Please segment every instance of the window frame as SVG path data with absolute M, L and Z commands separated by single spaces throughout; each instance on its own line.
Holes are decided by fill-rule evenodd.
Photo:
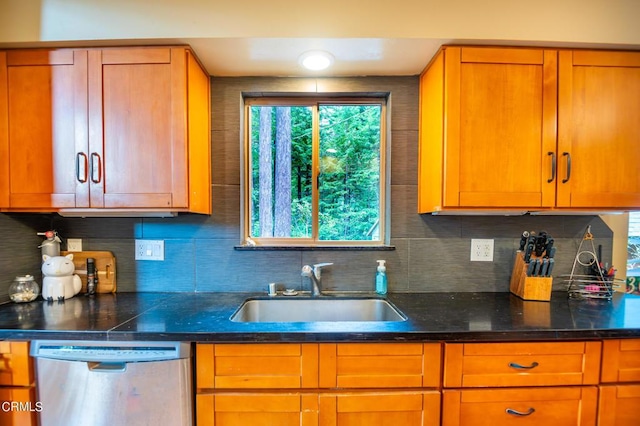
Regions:
M 389 123 L 388 94 L 359 94 L 352 96 L 342 94 L 334 96 L 306 94 L 281 96 L 277 95 L 242 95 L 241 136 L 241 235 L 242 245 L 247 246 L 257 245 L 263 247 L 355 247 L 383 247 L 389 245 L 389 195 L 390 191 L 389 170 Z M 319 107 L 324 104 L 336 105 L 334 104 L 354 105 L 363 104 L 380 105 L 380 165 L 379 188 L 380 194 L 378 227 L 380 237 L 376 240 L 319 240 L 319 200 L 318 177 L 320 172 L 319 141 Z M 312 204 L 312 236 L 308 238 L 294 237 L 251 237 L 251 191 L 252 187 L 251 148 L 251 106 L 308 106 L 312 107 Z

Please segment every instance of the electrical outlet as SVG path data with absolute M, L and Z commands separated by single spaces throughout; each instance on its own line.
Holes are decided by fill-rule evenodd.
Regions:
M 135 240 L 135 260 L 145 260 L 164 261 L 164 240 Z
M 67 241 L 67 251 L 72 252 L 80 252 L 83 250 L 82 245 L 82 239 L 78 239 L 68 238 Z
M 491 262 L 493 261 L 494 243 L 494 239 L 471 239 L 471 246 L 470 261 L 484 261 Z

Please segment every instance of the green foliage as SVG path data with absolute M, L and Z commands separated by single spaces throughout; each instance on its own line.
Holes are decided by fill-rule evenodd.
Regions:
M 320 134 L 319 159 L 320 163 L 319 190 L 319 236 L 321 240 L 372 240 L 371 231 L 380 219 L 380 136 L 381 106 L 372 104 L 332 105 L 321 104 L 319 108 L 319 130 Z M 292 200 L 292 226 L 291 237 L 310 237 L 312 229 L 312 109 L 308 107 L 291 107 L 291 158 L 292 180 L 290 189 Z M 259 109 L 276 107 L 252 106 L 251 111 L 251 140 L 252 188 L 251 199 L 252 235 L 259 235 L 258 212 L 259 186 L 259 157 L 258 152 L 259 130 Z M 274 112 L 271 139 L 275 141 L 275 116 Z M 280 189 L 273 187 L 272 192 Z

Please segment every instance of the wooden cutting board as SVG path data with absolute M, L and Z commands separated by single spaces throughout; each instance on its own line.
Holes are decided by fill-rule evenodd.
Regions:
M 98 284 L 96 288 L 97 293 L 116 293 L 116 259 L 112 252 L 108 251 L 89 251 L 75 252 L 61 251 L 62 257 L 70 254 L 74 255 L 73 261 L 75 266 L 75 273 L 81 278 L 82 284 L 82 293 L 86 293 L 86 258 L 94 258 L 98 277 Z

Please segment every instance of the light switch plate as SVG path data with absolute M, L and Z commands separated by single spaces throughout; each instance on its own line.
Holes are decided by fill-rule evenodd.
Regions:
M 164 240 L 139 240 L 135 239 L 135 260 L 143 260 L 164 261 Z
M 72 252 L 79 252 L 83 251 L 82 244 L 82 239 L 67 238 L 67 251 Z
M 491 262 L 493 261 L 494 243 L 494 239 L 471 239 L 471 246 L 470 261 L 484 261 Z

